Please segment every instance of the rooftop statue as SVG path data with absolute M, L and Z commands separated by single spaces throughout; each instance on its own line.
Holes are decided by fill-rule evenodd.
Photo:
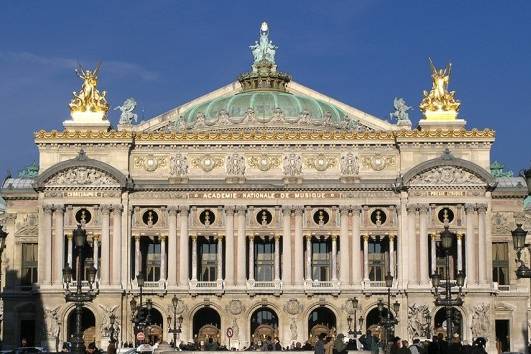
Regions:
M 137 121 L 138 115 L 132 112 L 136 109 L 137 101 L 133 98 L 127 98 L 123 103 L 121 106 L 118 106 L 113 109 L 116 110 L 120 110 L 121 112 L 119 123 L 119 124 L 123 124 L 128 125 L 132 124 L 132 121 Z
M 69 105 L 71 112 L 107 112 L 109 108 L 106 98 L 106 91 L 98 91 L 97 87 L 99 68 L 100 70 L 100 64 L 93 70 L 84 70 L 80 64 L 75 71 L 79 78 L 83 80 L 82 89 L 78 92 L 73 91 L 73 98 Z
M 271 64 L 275 64 L 275 58 L 276 50 L 278 47 L 274 45 L 268 36 L 269 30 L 267 22 L 262 22 L 260 29 L 260 36 L 259 41 L 255 41 L 255 44 L 250 46 L 254 60 L 253 65 L 253 70 L 256 71 L 256 66 L 260 61 L 265 60 L 271 63 Z
M 389 114 L 391 119 L 396 118 L 397 122 L 397 123 L 404 122 L 410 122 L 408 111 L 413 107 L 407 106 L 407 105 L 404 99 L 402 98 L 395 97 L 393 104 L 395 111 Z
M 436 69 L 430 57 L 429 59 L 432 75 L 431 75 L 433 83 L 431 91 L 423 91 L 424 98 L 420 104 L 420 110 L 426 114 L 426 112 L 451 112 L 458 113 L 460 106 L 460 102 L 454 98 L 455 91 L 448 91 L 448 86 L 452 67 L 451 63 L 447 65 L 445 69 Z

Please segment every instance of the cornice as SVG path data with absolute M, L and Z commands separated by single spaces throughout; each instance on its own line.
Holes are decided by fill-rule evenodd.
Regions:
M 93 141 L 97 142 L 106 141 L 112 142 L 121 141 L 130 141 L 134 138 L 134 133 L 129 131 L 118 131 L 114 130 L 106 131 L 92 131 L 88 130 L 82 131 L 60 131 L 54 130 L 50 131 L 40 130 L 34 133 L 35 141 L 36 143 L 47 142 L 56 142 L 65 141 L 69 142 L 74 141 Z

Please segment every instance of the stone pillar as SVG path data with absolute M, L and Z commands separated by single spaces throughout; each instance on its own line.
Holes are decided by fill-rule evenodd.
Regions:
M 280 235 L 276 234 L 275 233 L 274 240 L 274 278 L 276 284 L 280 281 Z
M 435 234 L 431 234 L 431 270 L 432 274 L 435 273 L 436 269 L 437 269 L 436 256 L 436 236 Z
M 121 282 L 121 257 L 117 257 L 116 255 L 120 255 L 122 250 L 121 246 L 122 240 L 121 241 L 122 233 L 122 209 L 123 209 L 121 205 L 113 205 L 113 223 L 112 246 L 112 266 L 111 283 L 116 286 L 119 286 Z
M 353 284 L 357 286 L 360 285 L 362 279 L 361 276 L 362 275 L 361 268 L 361 261 L 360 224 L 360 217 L 361 207 L 355 205 L 352 209 L 352 214 L 353 218 L 352 223 L 352 280 Z
M 462 257 L 462 239 L 464 235 L 464 234 L 457 233 L 456 235 L 457 239 L 457 269 L 458 271 L 462 271 L 463 270 Z
M 426 206 L 423 205 L 419 207 L 420 219 L 419 223 L 420 235 L 420 246 L 419 244 L 420 252 L 420 285 L 430 285 L 430 280 L 428 272 L 429 259 L 428 256 L 428 245 L 427 224 L 427 220 L 429 208 L 426 204 Z
M 465 270 L 466 272 L 467 284 L 477 284 L 477 261 L 475 258 L 475 246 L 474 223 L 475 209 L 474 205 L 470 204 L 465 204 L 466 228 L 465 250 L 466 258 L 466 266 Z
M 135 267 L 134 265 L 135 273 L 135 280 L 137 275 L 141 272 L 141 259 L 140 240 L 141 235 L 133 235 L 135 242 Z
M 73 264 L 73 236 L 70 232 L 70 234 L 67 234 L 67 244 L 68 242 L 67 248 L 68 246 L 67 261 L 68 265 L 72 270 Z
M 62 272 L 64 265 L 64 237 L 64 205 L 54 205 L 55 230 L 54 241 L 54 250 L 53 254 L 54 266 L 53 283 L 57 285 L 62 284 Z
M 306 255 L 305 260 L 306 258 L 305 267 L 306 282 L 311 282 L 312 280 L 311 267 L 312 256 L 311 245 L 311 240 L 312 236 L 310 235 L 306 235 Z
M 177 287 L 177 264 L 178 260 L 177 251 L 177 208 L 173 206 L 169 206 L 168 210 L 168 266 L 167 283 L 168 287 Z
M 390 268 L 389 270 L 391 275 L 395 278 L 395 254 L 394 245 L 395 235 L 390 234 L 389 237 L 389 258 Z
M 485 216 L 487 209 L 486 205 L 478 205 L 477 209 L 478 213 L 478 232 L 479 236 L 478 253 L 479 277 L 479 284 L 487 284 L 487 256 L 487 248 L 486 225 L 486 220 Z
M 295 248 L 294 259 L 294 284 L 299 285 L 303 284 L 304 281 L 303 266 L 305 264 L 304 259 L 304 247 L 303 242 L 304 242 L 302 230 L 303 226 L 303 221 L 302 219 L 304 210 L 302 206 L 297 206 L 294 211 L 295 215 L 295 240 L 294 244 Z
M 234 252 L 234 216 L 235 206 L 225 206 L 225 258 L 225 284 L 230 286 L 235 285 L 234 270 L 235 263 Z
M 247 261 L 246 252 L 246 233 L 245 235 L 246 227 L 246 216 L 247 206 L 239 206 L 238 209 L 237 219 L 238 223 L 238 230 L 237 251 L 238 255 L 237 272 L 237 284 L 240 286 L 246 286 L 246 265 Z
M 249 280 L 251 283 L 254 282 L 254 235 L 249 235 Z
M 407 206 L 407 213 L 408 223 L 407 230 L 408 228 L 407 236 L 409 247 L 408 249 L 409 253 L 409 282 L 412 284 L 418 284 L 417 269 L 417 253 L 416 220 L 416 206 L 412 205 Z
M 192 265 L 191 276 L 191 281 L 193 282 L 197 282 L 197 270 L 198 266 L 197 261 L 197 235 L 191 235 L 192 243 L 192 253 L 191 257 L 192 257 L 191 261 Z
M 160 270 L 160 281 L 166 282 L 167 278 L 166 273 L 166 265 L 167 261 L 166 256 L 166 240 L 167 236 L 165 235 L 161 235 L 160 238 L 161 255 Z
M 102 244 L 101 257 L 101 267 L 99 270 L 100 285 L 109 285 L 109 275 L 110 237 L 109 229 L 110 217 L 110 205 L 101 205 L 100 208 L 102 215 L 102 219 L 101 240 Z
M 39 280 L 40 285 L 49 285 L 51 280 L 51 245 L 52 237 L 51 233 L 52 219 L 52 215 L 53 207 L 50 205 L 44 205 L 42 209 L 42 213 L 41 215 L 43 220 L 40 226 L 39 231 L 38 245 L 39 259 L 38 258 L 39 270 L 38 274 Z
M 217 236 L 217 256 L 216 260 L 217 270 L 217 282 L 218 284 L 222 284 L 223 280 L 223 275 L 222 271 L 223 269 L 222 244 L 223 237 L 224 236 L 221 235 Z
M 93 260 L 95 269 L 99 272 L 97 272 L 98 276 L 100 271 L 99 262 L 99 255 L 100 253 L 99 248 L 100 236 L 96 234 L 94 235 L 93 236 Z
M 331 260 L 332 276 L 332 282 L 337 282 L 337 235 L 333 235 L 331 236 L 332 242 L 331 240 L 332 244 L 331 250 L 332 254 Z
M 364 251 L 364 268 L 363 266 L 364 274 L 364 282 L 368 282 L 369 280 L 369 254 L 368 250 L 369 244 L 369 235 L 363 235 L 364 247 L 363 245 Z
M 181 286 L 187 287 L 189 278 L 189 263 L 188 258 L 189 250 L 189 246 L 188 213 L 188 206 L 182 206 L 178 209 L 180 210 L 179 215 L 180 228 L 179 239 L 179 282 Z M 193 243 L 192 248 L 192 258 L 195 252 L 195 259 L 196 260 L 192 259 L 192 269 L 193 270 L 195 266 L 196 277 L 194 278 L 192 274 L 192 279 L 195 279 L 197 282 L 197 250 L 196 239 L 192 238 Z
M 291 207 L 287 206 L 283 206 L 283 213 L 282 222 L 283 228 L 282 243 L 283 247 L 282 260 L 282 275 L 283 285 L 292 284 L 292 273 L 291 250 L 291 211 Z
M 348 286 L 350 276 L 349 271 L 350 256 L 349 247 L 349 243 L 348 220 L 350 213 L 348 207 L 342 205 L 340 208 L 340 282 L 342 286 Z

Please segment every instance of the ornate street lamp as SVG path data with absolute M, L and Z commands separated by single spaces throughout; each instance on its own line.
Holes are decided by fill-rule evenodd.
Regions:
M 354 297 L 349 300 L 352 304 L 353 313 L 353 317 L 349 314 L 347 318 L 348 328 L 348 332 L 349 338 L 352 338 L 356 336 L 361 334 L 361 322 L 360 325 L 360 330 L 358 330 L 357 322 L 356 317 L 357 319 L 357 312 L 359 303 L 357 298 L 355 297 Z M 354 328 L 352 328 L 352 325 L 354 325 Z
M 5 247 L 6 239 L 8 235 L 8 233 L 3 230 L 3 226 L 1 224 L 0 227 L 0 264 L 2 259 L 2 254 Z M 0 268 L 0 299 L 3 303 L 3 294 L 1 294 L 1 281 L 2 277 L 1 270 L 1 265 Z M 1 323 L 3 319 L 3 311 L 1 315 L 0 313 L 0 329 L 1 327 Z
M 449 253 L 452 247 L 454 235 L 456 235 L 449 230 L 449 225 L 446 225 L 440 235 L 441 237 L 441 245 L 445 253 L 446 269 L 445 280 L 444 284 L 441 284 L 441 277 L 437 270 L 435 270 L 431 277 L 432 285 L 434 289 L 435 301 L 435 305 L 445 307 L 446 311 L 447 335 L 447 340 L 449 345 L 452 337 L 452 313 L 453 307 L 459 307 L 463 305 L 462 290 L 465 280 L 465 273 L 461 270 L 458 271 L 455 284 L 450 283 L 450 268 Z M 458 287 L 458 293 L 456 298 L 452 298 L 452 288 Z M 443 293 L 439 293 L 439 287 L 443 287 L 444 291 Z
M 183 321 L 183 317 L 181 316 L 177 317 L 177 313 L 178 299 L 176 295 L 174 295 L 172 299 L 173 315 L 173 328 L 168 331 L 173 334 L 173 338 L 174 348 L 176 349 L 178 348 L 177 341 L 181 338 L 177 338 L 180 336 L 181 330 L 181 326 Z M 168 325 L 170 325 L 172 317 L 169 314 L 168 319 Z
M 380 315 L 380 325 L 384 327 L 385 333 L 384 352 L 389 354 L 390 350 L 389 342 L 390 340 L 390 336 L 394 331 L 395 326 L 399 323 L 397 318 L 400 307 L 398 300 L 392 305 L 391 304 L 391 288 L 393 284 L 394 277 L 389 272 L 385 277 L 385 284 L 387 288 L 387 312 L 385 318 L 383 312 L 385 308 L 385 305 L 382 299 L 379 299 L 377 304 Z M 395 318 L 391 318 L 391 305 L 396 315 Z
M 65 283 L 65 298 L 66 302 L 71 302 L 75 303 L 76 321 L 76 328 L 74 337 L 72 343 L 72 352 L 79 353 L 84 353 L 85 351 L 84 343 L 81 326 L 82 324 L 82 312 L 85 302 L 92 302 L 96 296 L 96 292 L 93 288 L 95 281 L 96 270 L 93 265 L 88 268 L 87 272 L 89 287 L 88 291 L 83 291 L 82 286 L 82 255 L 86 242 L 86 232 L 79 224 L 73 234 L 73 236 L 77 251 L 76 262 L 76 288 L 75 292 L 70 292 L 70 283 L 72 280 L 72 269 L 67 265 L 63 270 L 63 279 Z
M 517 260 L 520 264 L 515 273 L 518 279 L 531 279 L 531 270 L 525 263 L 521 258 L 522 252 L 527 246 L 525 242 L 528 231 L 526 231 L 522 228 L 522 224 L 518 222 L 516 230 L 511 231 L 512 235 L 514 249 L 517 253 Z M 526 334 L 526 349 L 528 346 L 528 338 Z M 527 313 L 527 319 L 526 324 L 529 323 L 529 316 Z M 531 296 L 531 284 L 530 286 L 530 298 Z M 531 255 L 531 251 L 529 248 L 528 250 Z M 531 174 L 531 169 L 529 169 L 530 172 Z

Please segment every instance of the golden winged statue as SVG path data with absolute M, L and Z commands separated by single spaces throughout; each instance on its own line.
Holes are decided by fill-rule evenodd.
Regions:
M 69 105 L 71 112 L 102 112 L 106 113 L 109 109 L 109 105 L 106 99 L 106 92 L 97 90 L 98 74 L 100 69 L 101 63 L 99 63 L 94 70 L 84 69 L 80 64 L 75 71 L 79 78 L 83 80 L 82 88 L 79 92 L 73 92 L 73 97 Z
M 444 69 L 436 69 L 430 57 L 429 59 L 430 66 L 432 73 L 432 79 L 433 83 L 432 88 L 429 92 L 425 90 L 423 92 L 423 99 L 419 106 L 420 110 L 424 113 L 437 112 L 454 112 L 457 116 L 460 106 L 460 102 L 454 98 L 455 91 L 448 91 L 448 87 L 452 66 L 450 62 Z

